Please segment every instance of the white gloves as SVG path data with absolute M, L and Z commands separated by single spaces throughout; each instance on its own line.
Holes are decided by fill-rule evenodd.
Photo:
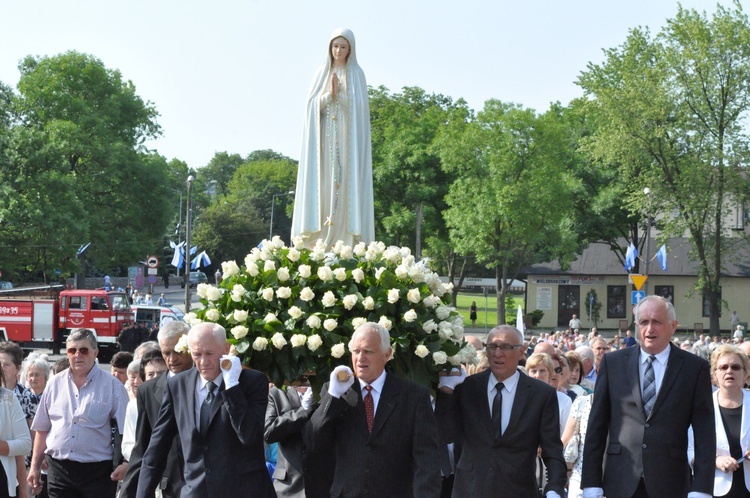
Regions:
M 451 371 L 449 375 L 440 375 L 439 379 L 438 388 L 446 387 L 453 390 L 466 379 L 467 375 L 465 370 L 461 367 L 460 369 L 454 367 Z
M 226 390 L 239 384 L 239 379 L 242 368 L 239 356 L 223 355 L 220 360 L 220 362 L 223 378 Z
M 304 393 L 301 398 L 301 405 L 304 410 L 308 411 L 312 408 L 313 400 L 313 391 L 312 387 L 308 387 Z
M 328 389 L 328 393 L 335 398 L 339 398 L 354 384 L 355 378 L 352 371 L 349 367 L 341 365 L 335 368 L 331 373 Z M 347 380 L 340 380 L 338 376 L 339 372 L 346 372 L 348 376 Z M 344 374 L 340 375 L 343 379 Z

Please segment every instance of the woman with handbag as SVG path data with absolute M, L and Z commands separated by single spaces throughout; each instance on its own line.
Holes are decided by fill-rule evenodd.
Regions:
M 578 396 L 573 403 L 562 437 L 562 441 L 564 448 L 564 457 L 570 471 L 568 494 L 568 498 L 582 498 L 581 480 L 583 448 L 590 413 L 594 394 L 586 396 Z

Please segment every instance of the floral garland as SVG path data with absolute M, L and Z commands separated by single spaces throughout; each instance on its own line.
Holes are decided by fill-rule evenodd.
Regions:
M 297 379 L 307 372 L 316 371 L 318 383 L 325 381 L 334 366 L 349 363 L 348 343 L 354 331 L 360 324 L 370 321 L 379 323 L 389 330 L 394 354 L 390 362 L 395 374 L 428 386 L 436 382 L 440 371 L 449 371 L 454 365 L 476 361 L 476 350 L 464 341 L 463 320 L 454 308 L 446 306 L 453 284 L 446 284 L 422 262 L 416 262 L 409 248 L 387 247 L 381 242 L 361 243 L 353 247 L 338 242 L 328 254 L 320 241 L 313 249 L 304 248 L 302 238 L 294 238 L 293 247 L 287 247 L 279 237 L 273 237 L 247 255 L 242 269 L 234 260 L 222 263 L 223 279 L 218 287 L 206 284 L 198 284 L 197 293 L 203 306 L 199 311 L 185 315 L 186 323 L 216 322 L 227 329 L 228 339 L 244 363 L 267 373 L 276 385 Z

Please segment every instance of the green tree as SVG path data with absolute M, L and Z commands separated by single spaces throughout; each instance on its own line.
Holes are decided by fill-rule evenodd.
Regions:
M 719 325 L 722 261 L 734 257 L 742 240 L 728 237 L 727 214 L 732 204 L 745 202 L 748 190 L 743 167 L 747 159 L 747 136 L 743 127 L 750 103 L 750 24 L 738 3 L 731 9 L 720 6 L 710 20 L 705 13 L 680 8 L 677 15 L 658 36 L 652 37 L 647 30 L 633 29 L 622 46 L 606 51 L 604 63 L 590 65 L 579 81 L 590 99 L 595 100 L 602 117 L 590 143 L 605 161 L 619 165 L 621 177 L 631 179 L 627 188 L 630 203 L 642 212 L 647 210 L 643 187 L 651 188 L 654 205 L 649 211 L 659 213 L 664 235 L 689 233 L 699 271 L 696 289 L 705 295 L 710 304 L 711 333 L 718 333 Z
M 474 120 L 461 120 L 451 123 L 441 138 L 441 156 L 446 172 L 456 177 L 446 198 L 449 207 L 445 213 L 451 240 L 459 254 L 476 254 L 476 261 L 495 271 L 499 321 L 505 317 L 505 300 L 509 285 L 521 267 L 531 263 L 559 259 L 564 263 L 570 259 L 576 247 L 574 234 L 569 223 L 575 182 L 557 158 L 564 143 L 561 139 L 564 124 L 557 113 L 551 112 L 539 116 L 532 110 L 490 99 Z

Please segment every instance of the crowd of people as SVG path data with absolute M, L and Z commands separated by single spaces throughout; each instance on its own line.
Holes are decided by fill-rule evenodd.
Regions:
M 207 322 L 189 328 L 184 322 L 171 322 L 160 330 L 156 341 L 146 341 L 133 351 L 115 354 L 108 374 L 97 365 L 98 349 L 95 334 L 85 329 L 74 330 L 66 341 L 66 359 L 51 367 L 46 356 L 33 354 L 24 360 L 20 346 L 10 342 L 0 343 L 1 389 L 0 398 L 0 496 L 163 498 L 224 496 L 297 497 L 360 496 L 417 497 L 667 497 L 750 496 L 750 417 L 744 410 L 750 395 L 744 386 L 750 375 L 749 342 L 701 337 L 687 347 L 674 338 L 678 322 L 671 302 L 651 295 L 636 306 L 637 343 L 603 339 L 595 329 L 586 334 L 578 330 L 555 332 L 527 340 L 514 326 L 498 325 L 482 340 L 471 336 L 480 360 L 441 376 L 433 397 L 426 388 L 395 376 L 387 365 L 393 354 L 389 332 L 377 323 L 361 324 L 349 342 L 352 364 L 335 368 L 316 401 L 307 378 L 284 386 L 270 386 L 265 374 L 242 367 L 227 341 L 224 328 Z

